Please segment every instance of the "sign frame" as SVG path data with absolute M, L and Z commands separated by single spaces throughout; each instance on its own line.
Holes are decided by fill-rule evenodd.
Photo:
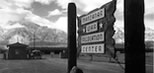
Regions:
M 82 15 L 78 18 L 79 22 L 78 23 L 79 31 L 78 29 L 79 39 L 78 44 L 80 49 L 82 49 L 82 46 L 85 45 L 102 44 L 100 43 L 104 44 L 104 52 L 103 54 L 107 53 L 112 54 L 110 53 L 114 53 L 114 48 L 115 40 L 113 38 L 114 32 L 115 34 L 114 25 L 113 27 L 115 20 L 114 13 L 116 9 L 116 1 L 114 0 L 112 1 L 111 1 L 105 4 L 99 8 L 97 8 L 93 10 L 86 14 Z M 84 42 L 83 44 L 83 39 L 82 41 L 83 36 L 87 36 L 93 34 L 98 33 L 100 32 L 104 32 L 104 40 L 97 41 L 91 42 Z M 98 14 L 96 13 L 100 14 L 98 13 L 102 11 L 102 13 L 103 11 L 102 16 L 98 17 L 92 19 L 93 15 L 97 14 L 96 15 Z M 84 18 L 84 22 L 83 20 Z M 88 31 L 87 29 L 88 27 Z M 108 49 L 110 50 L 107 50 Z

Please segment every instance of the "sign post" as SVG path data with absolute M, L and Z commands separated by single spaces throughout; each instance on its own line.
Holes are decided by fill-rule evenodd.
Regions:
M 79 29 L 78 34 L 79 32 L 79 48 L 81 49 L 81 53 L 93 54 L 102 53 L 108 53 L 113 55 L 114 53 L 114 43 L 115 43 L 113 38 L 112 37 L 115 31 L 114 31 L 113 27 L 115 20 L 114 14 L 116 7 L 116 0 L 114 0 L 106 4 L 99 8 L 95 9 L 92 11 L 86 14 L 79 17 L 79 23 L 78 25 Z
M 145 64 L 145 53 L 144 34 L 145 29 L 144 24 L 144 0 L 125 0 L 124 3 L 124 22 L 125 26 L 124 24 L 125 38 L 125 64 L 126 62 L 125 69 L 125 73 L 146 73 Z
M 71 70 L 73 66 L 76 66 L 76 59 L 77 55 L 76 57 L 77 53 L 76 40 L 76 7 L 74 3 L 69 3 L 68 8 L 68 73 L 70 73 L 70 69 Z

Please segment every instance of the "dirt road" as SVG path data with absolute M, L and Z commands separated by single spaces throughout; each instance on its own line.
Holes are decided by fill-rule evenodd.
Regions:
M 0 73 L 67 73 L 67 59 L 54 58 L 49 57 L 39 60 L 6 60 L 0 59 Z M 119 65 L 114 63 L 100 62 L 96 62 L 92 61 L 94 62 L 88 61 L 78 60 L 77 63 L 78 67 L 82 69 L 84 73 L 124 73 L 124 71 Z M 152 70 L 151 66 L 153 65 L 146 65 L 150 68 L 147 69 L 149 69 L 147 73 L 152 73 L 151 68 Z

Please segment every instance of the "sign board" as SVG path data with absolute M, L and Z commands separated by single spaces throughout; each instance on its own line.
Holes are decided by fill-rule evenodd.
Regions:
M 115 0 L 112 1 L 106 4 L 99 8 L 93 10 L 86 14 L 79 17 L 79 24 L 78 22 L 79 30 L 79 39 L 78 37 L 79 41 L 79 48 L 81 49 L 81 53 L 105 53 L 105 49 L 109 47 L 109 48 L 112 47 L 113 42 L 111 40 L 114 33 L 113 24 L 115 20 L 113 12 L 114 14 L 115 10 L 115 5 L 116 7 L 115 2 L 116 4 Z
M 100 9 L 95 11 L 87 15 L 82 17 L 81 20 L 81 25 L 83 25 L 87 23 L 91 22 L 95 20 L 97 20 L 104 17 L 105 16 L 104 11 L 105 13 L 104 8 L 102 8 Z
M 97 23 L 98 22 L 92 22 L 94 23 L 89 23 L 91 24 L 87 25 L 85 29 L 83 29 L 83 33 L 84 32 L 86 31 L 86 33 L 88 33 L 93 32 L 98 30 Z
M 80 19 L 80 24 L 78 25 L 80 25 L 79 29 L 82 30 L 82 34 L 85 34 L 83 35 L 78 36 L 81 38 L 80 43 L 81 43 L 80 48 L 81 46 L 81 52 L 84 53 L 104 53 L 104 42 L 103 44 L 104 40 L 104 31 L 98 31 L 100 27 L 100 24 L 102 28 L 103 26 L 104 25 L 97 20 L 99 20 L 105 17 L 105 8 L 102 8 L 95 10 L 91 12 L 86 15 L 81 16 L 79 19 Z
M 84 53 L 104 53 L 104 44 L 93 44 L 91 45 L 82 45 L 81 48 L 81 52 Z
M 85 35 L 81 36 L 81 43 L 93 43 L 91 42 L 95 43 L 93 42 L 99 42 L 104 41 L 104 32 L 97 32 L 99 33 L 88 34 L 90 35 Z

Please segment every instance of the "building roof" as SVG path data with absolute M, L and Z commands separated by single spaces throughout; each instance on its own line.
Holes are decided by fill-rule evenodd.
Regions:
M 15 43 L 6 45 L 8 46 L 6 47 L 28 47 L 28 45 L 17 42 Z
M 29 47 L 35 47 L 33 46 L 38 47 L 67 47 L 67 43 L 61 43 L 49 42 L 35 42 L 35 44 L 34 46 L 34 42 L 31 42 L 29 45 Z

